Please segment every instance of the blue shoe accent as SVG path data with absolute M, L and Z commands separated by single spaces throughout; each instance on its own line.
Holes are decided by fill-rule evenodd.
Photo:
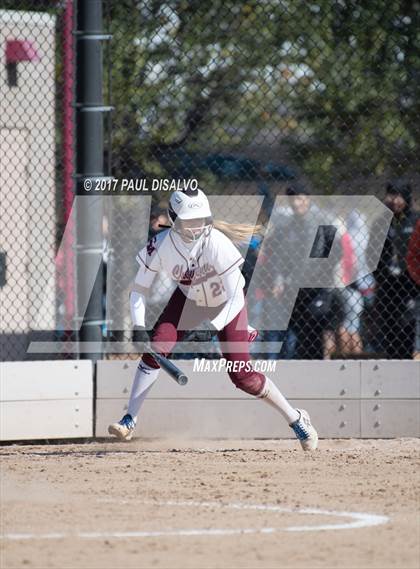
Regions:
M 304 425 L 303 421 L 301 421 L 302 414 L 301 417 L 293 423 L 289 425 L 293 430 L 296 436 L 299 440 L 307 440 L 310 436 Z
M 135 427 L 136 426 L 134 421 L 131 415 L 130 414 L 126 414 L 119 422 L 119 424 L 125 427 L 130 430 L 133 430 Z
M 297 409 L 300 415 L 299 419 L 294 422 L 290 425 L 301 445 L 304 451 L 313 451 L 317 449 L 318 443 L 318 435 L 315 429 L 312 424 L 308 413 L 304 410 Z

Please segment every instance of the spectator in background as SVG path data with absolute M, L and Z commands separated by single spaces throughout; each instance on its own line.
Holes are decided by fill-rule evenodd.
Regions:
M 339 353 L 344 356 L 355 356 L 363 351 L 362 332 L 362 314 L 370 299 L 373 291 L 373 277 L 369 275 L 362 277 L 366 272 L 366 251 L 369 239 L 369 232 L 365 214 L 353 209 L 344 220 L 339 220 L 338 225 L 341 235 L 343 256 L 336 274 L 340 284 L 345 284 L 346 288 L 337 288 L 336 293 L 340 302 L 341 312 L 341 319 L 338 327 Z
M 407 263 L 408 245 L 416 224 L 416 216 L 411 210 L 412 192 L 410 184 L 399 179 L 388 183 L 386 189 L 385 204 L 394 214 L 377 268 L 374 274 L 376 285 L 375 303 L 373 308 L 375 328 L 374 332 L 378 350 L 385 353 L 388 358 L 395 359 L 402 359 L 411 358 L 413 352 L 415 329 L 414 308 L 416 293 L 416 287 L 408 272 Z M 382 243 L 377 242 L 377 237 L 381 234 L 380 229 L 385 221 L 380 216 L 373 224 L 371 231 L 367 253 L 369 259 L 372 250 L 381 249 Z
M 264 281 L 261 287 L 264 292 L 264 317 L 268 319 L 271 314 L 275 314 L 284 309 L 288 295 L 293 295 L 296 284 L 300 282 L 308 282 L 308 275 L 302 275 L 303 265 L 301 261 L 309 246 L 312 256 L 322 258 L 328 255 L 328 248 L 331 240 L 325 220 L 318 208 L 312 201 L 308 191 L 302 186 L 295 184 L 287 187 L 286 194 L 291 197 L 291 211 L 279 212 L 264 241 L 261 260 L 267 270 L 261 271 Z M 323 331 L 330 316 L 332 295 L 330 290 L 315 288 L 301 288 L 298 293 L 287 333 L 276 330 L 270 330 L 263 335 L 267 341 L 284 341 L 281 353 L 271 354 L 272 358 L 315 359 L 323 359 Z M 313 245 L 314 227 L 318 228 L 317 238 Z M 311 275 L 315 283 L 318 275 Z M 288 242 L 288 246 L 284 247 L 284 242 Z
M 334 225 L 337 229 L 337 238 L 340 239 L 342 255 L 334 270 L 334 275 L 336 288 L 332 293 L 335 300 L 331 317 L 324 332 L 324 359 L 330 359 L 333 354 L 339 353 L 343 356 L 353 355 L 361 352 L 360 325 L 360 317 L 363 307 L 361 294 L 356 287 L 348 284 L 355 279 L 357 271 L 357 262 L 354 244 L 349 228 L 349 222 L 340 216 L 335 219 Z
M 247 297 L 248 304 L 247 305 L 250 325 L 260 330 L 260 319 L 262 314 L 263 306 L 262 300 L 258 298 L 257 294 L 251 301 L 248 295 L 248 289 L 258 257 L 259 248 L 260 248 L 263 236 L 259 235 L 253 235 L 250 241 L 244 243 L 244 251 L 245 261 L 242 268 L 242 273 L 245 279 L 245 285 L 244 290 Z M 250 353 L 256 356 L 258 353 L 258 347 L 259 341 L 255 341 L 250 346 Z M 262 339 L 262 335 L 258 335 L 258 340 Z M 240 243 L 239 249 L 242 253 L 242 248 Z
M 149 232 L 149 239 L 158 233 L 162 231 L 165 227 L 169 227 L 169 222 L 166 209 L 160 207 L 156 207 L 158 208 L 153 209 L 151 213 L 150 225 Z
M 415 344 L 413 358 L 420 361 L 420 219 L 418 219 L 416 223 L 415 229 L 411 237 L 408 248 L 407 261 L 407 267 L 410 275 L 416 286 L 415 311 L 416 332 L 415 335 Z

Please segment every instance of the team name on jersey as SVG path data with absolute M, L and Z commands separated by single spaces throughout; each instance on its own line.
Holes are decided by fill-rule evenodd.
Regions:
M 146 246 L 147 253 L 150 257 L 155 249 L 156 251 L 156 240 L 157 242 L 156 236 L 153 236 L 148 242 Z
M 191 283 L 198 284 L 205 281 L 211 276 L 218 275 L 213 265 L 209 263 L 204 263 L 204 265 L 197 267 L 193 269 L 186 269 L 185 271 L 183 264 L 177 264 L 173 267 L 172 274 L 174 280 L 178 281 L 186 285 L 190 285 Z

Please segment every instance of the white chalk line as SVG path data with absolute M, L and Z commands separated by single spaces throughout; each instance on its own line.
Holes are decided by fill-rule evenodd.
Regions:
M 56 532 L 40 534 L 30 533 L 8 533 L 0 535 L 0 540 L 48 540 L 72 538 L 89 539 L 113 539 L 194 536 L 225 536 L 253 534 L 271 534 L 279 532 L 298 532 L 355 529 L 386 524 L 390 517 L 368 513 L 326 510 L 314 508 L 294 508 L 275 505 L 236 503 L 205 502 L 189 501 L 141 501 L 105 498 L 97 501 L 104 503 L 133 504 L 134 502 L 138 504 L 168 507 L 220 508 L 229 509 L 267 511 L 281 513 L 290 513 L 306 515 L 315 515 L 350 518 L 351 521 L 344 523 L 292 526 L 281 528 L 270 527 L 258 528 L 218 528 L 176 529 L 155 531 L 99 532 Z
M 232 509 L 252 510 L 269 511 L 281 513 L 294 513 L 306 515 L 319 515 L 337 517 L 350 517 L 353 521 L 342 524 L 334 524 L 306 526 L 293 526 L 285 528 L 280 528 L 275 531 L 310 531 L 361 528 L 385 524 L 389 521 L 389 517 L 368 513 L 340 511 L 334 511 L 315 508 L 294 508 L 276 505 L 262 504 L 232 503 L 208 502 L 186 501 L 136 501 L 134 502 L 147 505 L 181 507 L 206 507 Z M 134 500 L 121 500 L 109 498 L 99 499 L 100 502 L 109 503 L 132 504 Z

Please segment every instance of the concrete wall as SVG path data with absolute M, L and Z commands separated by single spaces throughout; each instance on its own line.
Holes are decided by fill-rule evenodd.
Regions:
M 420 436 L 420 362 L 408 361 L 338 361 L 278 361 L 276 372 L 268 374 L 295 406 L 308 409 L 321 437 L 379 437 Z M 192 372 L 193 361 L 176 361 L 191 379 L 185 387 L 180 387 L 164 372 L 150 392 L 142 410 L 138 428 L 138 435 L 147 437 L 176 436 L 209 437 L 290 437 L 290 430 L 278 413 L 263 402 L 235 389 L 226 373 Z M 97 364 L 96 436 L 107 436 L 107 425 L 124 414 L 137 362 L 103 361 Z
M 420 362 L 405 361 L 280 361 L 270 376 L 295 406 L 308 409 L 321 437 L 332 438 L 362 437 L 367 438 L 420 437 Z M 99 361 L 96 366 L 96 400 L 94 400 L 94 368 L 91 361 L 39 361 L 35 362 L 10 362 L 0 364 L 0 440 L 17 440 L 92 437 L 106 437 L 108 424 L 121 418 L 125 411 L 137 362 L 131 361 Z M 190 382 L 182 388 L 163 371 L 144 404 L 136 436 L 153 437 L 175 436 L 193 438 L 282 438 L 291 436 L 291 431 L 278 413 L 268 405 L 236 389 L 225 372 L 196 372 L 192 370 L 193 362 L 177 360 L 176 364 L 188 374 Z
M 0 440 L 21 440 L 93 437 L 93 366 L 91 361 L 37 361 L 35 362 L 9 362 L 0 364 Z

